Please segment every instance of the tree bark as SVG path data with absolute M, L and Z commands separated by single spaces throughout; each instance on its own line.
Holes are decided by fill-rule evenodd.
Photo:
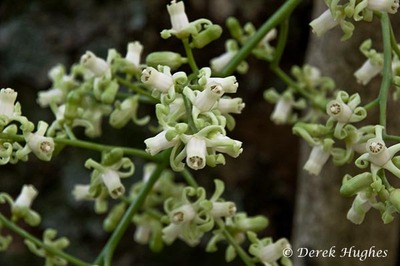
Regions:
M 309 176 L 302 168 L 310 153 L 310 148 L 303 142 L 301 150 L 300 166 L 293 235 L 294 265 L 298 266 L 319 265 L 323 266 L 336 265 L 396 265 L 398 244 L 399 217 L 395 215 L 395 220 L 390 224 L 386 225 L 382 222 L 379 211 L 372 209 L 368 212 L 364 221 L 361 225 L 355 225 L 346 219 L 346 214 L 352 203 L 353 198 L 344 198 L 339 192 L 343 176 L 347 173 L 354 175 L 362 172 L 352 164 L 344 167 L 336 167 L 330 162 L 326 164 L 319 176 Z M 335 81 L 338 89 L 343 89 L 351 93 L 359 92 L 362 98 L 362 105 L 378 96 L 379 90 L 380 78 L 376 78 L 365 87 L 357 85 L 353 73 L 366 59 L 359 51 L 359 45 L 367 38 L 371 38 L 375 49 L 382 51 L 382 40 L 379 20 L 375 18 L 373 23 L 360 22 L 355 24 L 356 28 L 353 37 L 349 40 L 341 42 L 340 38 L 342 33 L 339 27 L 328 32 L 322 37 L 311 36 L 306 59 L 306 63 L 320 68 L 323 75 L 332 77 Z M 314 0 L 313 18 L 317 17 L 328 8 L 322 0 Z M 331 257 L 324 257 L 321 253 L 316 257 L 311 256 L 310 250 L 332 250 Z M 368 113 L 368 123 L 376 124 L 378 120 L 376 110 Z M 394 125 L 388 121 L 389 133 L 400 132 L 400 124 Z M 375 251 L 375 256 L 379 250 L 386 251 L 387 256 L 383 258 L 373 258 L 371 250 Z M 392 25 L 399 25 L 399 16 L 391 16 Z M 367 253 L 367 258 L 363 261 L 362 252 Z M 303 257 L 307 248 L 309 253 Z M 350 254 L 345 252 L 351 250 Z M 303 253 L 299 253 L 301 248 Z

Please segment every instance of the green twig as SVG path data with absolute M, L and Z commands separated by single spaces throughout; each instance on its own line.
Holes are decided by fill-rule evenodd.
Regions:
M 193 176 L 187 168 L 185 168 L 182 172 L 182 174 L 185 180 L 188 184 L 190 186 L 197 189 L 198 185 L 196 181 Z
M 367 110 L 369 110 L 374 107 L 378 105 L 379 105 L 379 97 L 375 99 L 370 102 L 363 107 Z
M 252 51 L 259 43 L 264 37 L 267 33 L 275 27 L 291 13 L 294 9 L 302 0 L 289 0 L 277 10 L 258 30 L 246 43 L 238 52 L 219 74 L 221 76 L 228 76 L 234 72 L 237 67 Z
M 92 265 L 79 259 L 60 250 L 50 246 L 46 245 L 40 240 L 29 233 L 8 219 L 0 213 L 0 224 L 1 224 L 21 237 L 30 241 L 40 248 L 42 248 L 48 252 L 67 261 L 72 264 L 78 266 L 87 266 Z
M 75 140 L 70 139 L 58 138 L 53 138 L 54 142 L 57 144 L 62 144 L 81 148 L 86 149 L 98 151 L 100 152 L 110 150 L 114 148 L 118 148 L 122 149 L 125 155 L 129 155 L 139 157 L 151 161 L 160 162 L 160 156 L 153 156 L 144 151 L 140 149 L 130 148 L 110 145 L 106 145 L 80 140 L 75 139 Z M 23 136 L 19 135 L 13 135 L 5 133 L 0 133 L 0 139 L 5 140 L 10 140 L 20 142 L 24 142 L 25 140 Z
M 381 20 L 381 24 L 383 40 L 383 54 L 384 52 L 383 59 L 384 59 L 383 66 L 383 77 L 378 98 L 379 98 L 379 112 L 380 110 L 379 119 L 379 123 L 386 128 L 386 115 L 387 109 L 388 93 L 391 81 L 391 57 L 392 51 L 390 33 L 390 21 L 387 13 L 382 13 Z
M 193 73 L 197 73 L 198 72 L 198 68 L 195 61 L 191 47 L 189 45 L 188 39 L 186 38 L 182 40 L 189 65 L 190 66 Z
M 131 204 L 120 221 L 110 238 L 97 258 L 93 264 L 99 264 L 103 261 L 103 265 L 107 266 L 111 265 L 111 261 L 114 251 L 132 220 L 132 218 L 139 210 L 153 186 L 160 176 L 161 172 L 166 168 L 168 163 L 169 151 L 165 151 L 162 155 L 163 155 L 163 161 L 159 164 L 157 166 L 155 170 L 152 174 L 149 179 L 141 189 L 137 197 Z
M 286 46 L 287 39 L 289 26 L 289 19 L 286 19 L 280 24 L 279 35 L 275 51 L 274 53 L 274 57 L 271 63 L 271 67 L 275 67 L 279 66 L 280 61 Z
M 242 248 L 235 240 L 226 228 L 224 222 L 220 219 L 216 219 L 216 222 L 219 228 L 221 229 L 224 236 L 228 243 L 233 246 L 237 253 L 243 261 L 247 266 L 254 266 L 254 264 L 252 260 L 248 255 Z
M 159 100 L 153 97 L 150 92 L 143 89 L 139 86 L 132 83 L 120 77 L 117 77 L 117 81 L 121 84 L 125 86 L 135 92 L 146 97 L 147 99 L 147 101 L 149 101 L 154 104 L 159 102 Z
M 400 50 L 397 43 L 396 38 L 393 31 L 392 27 L 390 27 L 390 35 L 391 45 L 393 50 L 399 58 L 400 60 Z

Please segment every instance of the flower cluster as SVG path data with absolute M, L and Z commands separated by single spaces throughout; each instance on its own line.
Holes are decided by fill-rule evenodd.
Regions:
M 39 121 L 36 132 L 33 132 L 35 128 L 34 124 L 21 114 L 21 108 L 20 103 L 16 102 L 17 94 L 13 89 L 8 88 L 0 90 L 0 128 L 1 132 L 0 139 L 0 164 L 15 163 L 19 161 L 26 161 L 28 158 L 28 154 L 33 153 L 38 158 L 45 161 L 49 161 L 51 158 L 55 147 L 54 139 L 45 136 L 48 126 L 47 122 Z M 21 145 L 22 139 L 25 143 L 25 147 Z M 20 124 L 19 127 L 16 125 Z
M 359 94 L 354 94 L 350 96 L 344 91 L 339 91 L 335 100 L 331 100 L 326 106 L 326 112 L 329 117 L 325 125 L 300 122 L 296 123 L 293 128 L 293 132 L 303 138 L 309 145 L 313 147 L 309 158 L 304 167 L 310 174 L 318 175 L 322 169 L 323 165 L 328 161 L 331 155 L 333 156 L 333 162 L 338 165 L 342 165 L 351 161 L 355 152 L 363 152 L 364 150 L 360 148 L 370 135 L 371 127 L 367 126 L 358 129 L 352 124 L 361 121 L 365 118 L 367 114 L 365 109 L 359 105 L 361 101 Z M 340 145 L 334 147 L 335 140 L 343 141 L 346 144 L 344 150 Z
M 273 88 L 269 89 L 264 92 L 264 98 L 267 102 L 275 104 L 275 107 L 271 115 L 271 119 L 274 123 L 279 125 L 286 124 L 293 124 L 298 121 L 309 122 L 318 121 L 323 114 L 320 110 L 321 103 L 326 102 L 329 95 L 334 88 L 335 84 L 330 78 L 322 76 L 318 68 L 309 65 L 305 65 L 301 68 L 295 65 L 291 71 L 296 80 L 296 87 L 292 86 L 287 87 L 285 91 L 280 94 Z M 308 106 L 312 107 L 303 116 L 299 118 L 295 110 L 303 110 Z M 299 93 L 300 90 L 303 93 Z
M 204 233 L 212 230 L 215 224 L 215 220 L 234 216 L 236 212 L 236 205 L 232 202 L 223 201 L 220 197 L 224 190 L 224 184 L 219 180 L 215 180 L 215 184 L 216 188 L 214 193 L 210 199 L 206 199 L 206 193 L 204 188 L 198 188 L 188 187 L 184 188 L 181 198 L 169 198 L 164 204 L 164 209 L 168 216 L 163 219 L 170 223 L 162 230 L 163 234 L 163 239 L 165 243 L 170 244 L 179 238 L 186 242 L 189 245 L 193 246 L 198 244 Z
M 342 40 L 349 39 L 352 35 L 355 28 L 354 24 L 348 19 L 357 22 L 362 20 L 367 21 L 372 21 L 374 12 L 386 12 L 392 14 L 396 13 L 399 7 L 399 0 L 370 0 L 348 1 L 342 1 L 340 4 L 338 0 L 330 0 L 325 2 L 329 8 L 310 23 L 313 31 L 317 36 L 321 36 L 326 32 L 339 25 L 344 33 Z
M 102 121 L 105 116 L 109 116 L 109 124 L 116 128 L 122 128 L 131 120 L 136 124 L 141 125 L 145 124 L 149 121 L 149 117 L 138 119 L 137 114 L 139 99 L 139 94 L 129 93 L 130 97 L 126 97 L 122 100 L 119 100 L 119 93 L 127 90 L 120 84 L 125 84 L 133 78 L 138 78 L 141 70 L 140 59 L 143 47 L 139 42 L 132 42 L 127 45 L 127 52 L 125 58 L 114 49 L 108 49 L 107 60 L 102 59 L 92 52 L 88 51 L 82 56 L 80 62 L 72 66 L 70 73 L 66 73 L 65 67 L 59 64 L 49 71 L 49 77 L 52 82 L 52 86 L 48 91 L 39 92 L 37 102 L 43 107 L 49 106 L 56 117 L 49 129 L 49 135 L 52 136 L 74 138 L 72 129 L 76 127 L 83 127 L 85 130 L 85 135 L 92 138 L 102 135 Z M 140 90 L 139 87 L 134 86 L 131 91 Z
M 400 150 L 400 144 L 396 144 L 392 146 L 388 147 L 383 139 L 383 133 L 384 127 L 377 125 L 375 128 L 375 133 L 373 137 L 369 138 L 365 145 L 367 150 L 355 161 L 356 166 L 362 169 L 369 167 L 369 171 L 357 175 L 353 177 L 349 175 L 344 176 L 341 189 L 341 193 L 346 196 L 351 196 L 356 195 L 352 206 L 347 215 L 348 219 L 354 223 L 359 224 L 363 221 L 366 213 L 372 208 L 379 210 L 382 215 L 382 219 L 386 224 L 394 220 L 393 213 L 400 211 L 399 206 L 399 189 L 394 188 L 389 182 L 387 178 L 388 173 L 400 178 L 400 166 L 397 154 Z
M 234 119 L 231 114 L 241 113 L 245 105 L 240 98 L 232 98 L 224 95 L 237 92 L 238 84 L 234 76 L 222 78 L 212 77 L 210 68 L 202 68 L 199 72 L 196 79 L 192 79 L 190 84 L 185 72 L 177 72 L 172 75 L 168 66 L 160 66 L 158 70 L 151 67 L 146 68 L 142 74 L 142 81 L 152 89 L 154 96 L 160 98 L 160 103 L 156 105 L 156 115 L 162 130 L 155 136 L 145 140 L 146 150 L 153 156 L 163 150 L 173 147 L 170 160 L 172 168 L 177 171 L 182 171 L 185 165 L 181 162 L 186 156 L 186 164 L 191 168 L 196 170 L 204 168 L 206 164 L 212 166 L 226 163 L 222 152 L 236 158 L 242 152 L 241 143 L 226 136 L 226 128 L 233 129 L 234 125 Z

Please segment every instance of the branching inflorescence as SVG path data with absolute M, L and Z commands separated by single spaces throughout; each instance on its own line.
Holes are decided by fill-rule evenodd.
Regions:
M 232 38 L 226 41 L 226 52 L 210 61 L 210 66 L 198 67 L 193 54 L 193 49 L 201 49 L 220 37 L 223 28 L 204 18 L 190 21 L 185 12 L 184 2 L 172 1 L 167 7 L 172 27 L 161 32 L 162 39 L 173 37 L 181 40 L 186 54 L 182 55 L 172 51 L 155 51 L 142 60 L 143 45 L 137 41 L 128 43 L 125 56 L 114 49 L 109 49 L 105 59 L 88 50 L 69 70 L 59 64 L 48 72 L 53 87 L 38 94 L 37 103 L 42 107 L 50 107 L 55 119 L 49 123 L 41 121 L 35 126 L 22 112 L 21 106 L 17 101 L 17 92 L 9 88 L 0 90 L 0 165 L 29 160 L 31 154 L 44 161 L 49 161 L 67 145 L 99 151 L 99 158 L 88 158 L 84 165 L 90 172 L 90 180 L 82 184 L 76 184 L 72 193 L 76 200 L 94 201 L 95 213 L 106 214 L 103 224 L 104 230 L 111 233 L 110 239 L 94 262 L 97 265 L 110 265 L 115 248 L 128 226 L 135 225 L 134 240 L 140 244 L 147 244 L 154 253 L 179 239 L 191 246 L 197 245 L 211 232 L 206 248 L 208 252 L 218 251 L 218 242 L 227 241 L 226 260 L 231 261 L 239 256 L 247 266 L 260 262 L 266 265 L 292 265 L 282 252 L 291 246 L 287 239 L 258 238 L 257 234 L 269 224 L 264 216 L 250 217 L 233 202 L 222 198 L 225 183 L 218 179 L 214 179 L 215 191 L 210 197 L 205 188 L 199 186 L 190 171 L 225 164 L 225 155 L 236 158 L 243 152 L 242 142 L 228 136 L 236 124 L 234 116 L 240 114 L 245 106 L 241 97 L 234 97 L 240 87 L 232 72 L 245 73 L 250 66 L 244 59 L 248 54 L 269 63 L 271 71 L 286 83 L 286 89 L 271 88 L 264 92 L 264 100 L 276 105 L 270 119 L 277 124 L 293 125 L 293 133 L 304 139 L 312 148 L 310 156 L 304 167 L 310 174 L 319 175 L 330 158 L 338 166 L 353 162 L 365 172 L 352 176 L 348 174 L 344 177 L 340 193 L 355 198 L 346 218 L 359 225 L 371 208 L 379 209 L 386 224 L 394 219 L 393 213 L 400 212 L 400 189 L 391 186 L 387 174 L 400 178 L 400 144 L 386 146 L 386 141 L 400 139 L 385 133 L 388 90 L 391 84 L 395 85 L 394 99 L 398 98 L 400 84 L 399 49 L 390 32 L 389 14 L 396 13 L 399 5 L 397 0 L 326 1 L 327 10 L 309 24 L 318 37 L 337 26 L 341 27 L 344 33 L 342 40 L 350 39 L 358 21 L 371 21 L 376 14 L 382 23 L 384 50 L 379 52 L 372 48 L 372 42 L 368 39 L 359 48 L 367 60 L 354 74 L 356 82 L 366 86 L 376 76 L 382 75 L 382 85 L 376 100 L 363 104 L 360 94 L 337 89 L 333 80 L 322 75 L 319 69 L 309 65 L 293 67 L 289 76 L 280 68 L 279 63 L 285 47 L 288 28 L 287 19 L 299 0 L 290 0 L 258 30 L 251 22 L 241 26 L 237 19 L 228 17 L 227 26 Z M 46 260 L 46 265 L 91 265 L 61 251 L 70 244 L 65 237 L 55 240 L 57 233 L 54 229 L 46 229 L 41 241 L 23 230 L 17 223 L 22 220 L 30 226 L 37 226 L 41 220 L 40 214 L 32 209 L 32 204 L 39 192 L 33 185 L 24 185 L 20 194 L 15 200 L 7 193 L 0 193 L 0 204 L 9 203 L 10 217 L 0 213 L 0 229 L 7 228 L 23 238 L 30 251 Z M 118 147 L 95 142 L 107 125 L 116 130 L 123 129 L 131 122 L 150 131 L 142 147 Z M 122 181 L 136 175 L 134 162 L 137 157 L 146 161 L 141 179 L 128 188 Z M 367 111 L 380 104 L 380 124 L 358 126 L 367 116 Z M 154 115 L 139 115 L 139 109 L 143 104 L 154 106 Z M 1 234 L 0 249 L 5 250 L 12 242 L 12 236 Z M 78 127 L 83 128 L 84 138 L 94 141 L 82 140 L 76 133 Z M 177 176 L 183 176 L 187 184 L 177 181 Z M 188 65 L 190 70 L 182 71 L 184 65 Z M 243 246 L 249 243 L 247 252 Z

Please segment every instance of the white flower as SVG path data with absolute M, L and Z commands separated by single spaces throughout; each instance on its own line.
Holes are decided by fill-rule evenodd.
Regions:
M 86 68 L 92 73 L 96 76 L 99 77 L 104 75 L 109 74 L 110 68 L 107 62 L 103 59 L 98 57 L 93 53 L 89 51 L 88 51 L 83 55 L 82 56 L 80 62 Z
M 81 200 L 90 199 L 91 197 L 89 192 L 90 186 L 91 185 L 81 185 L 77 184 L 79 185 L 75 185 L 73 190 L 72 193 L 75 199 L 75 200 L 79 201 Z
M 38 103 L 41 107 L 45 107 L 49 105 L 51 103 L 57 103 L 55 104 L 62 103 L 64 100 L 65 96 L 63 91 L 59 88 L 53 88 L 46 91 L 41 91 L 38 93 L 38 97 L 37 101 Z
M 365 192 L 361 191 L 362 192 L 358 192 L 356 197 L 353 202 L 351 207 L 348 212 L 346 218 L 355 224 L 361 224 L 363 221 L 367 212 L 369 211 L 372 206 L 369 198 Z
M 183 224 L 188 223 L 194 219 L 196 215 L 196 213 L 192 205 L 190 204 L 186 204 L 174 210 L 170 213 L 170 221 L 175 224 Z
M 283 256 L 283 251 L 286 249 L 291 247 L 287 239 L 279 239 L 279 240 L 272 244 L 266 246 L 261 249 L 258 256 L 262 263 L 263 261 L 264 265 L 270 265 L 275 262 Z
M 212 202 L 213 206 L 211 210 L 211 215 L 215 218 L 226 217 L 230 217 L 234 216 L 237 210 L 235 203 L 231 202 Z
M 219 100 L 223 93 L 223 90 L 220 84 L 212 82 L 213 83 L 209 83 L 205 89 L 196 95 L 196 97 L 193 102 L 194 107 L 195 106 L 202 112 L 210 111 L 216 104 L 218 100 Z
M 167 10 L 170 16 L 170 19 L 172 27 L 172 31 L 178 33 L 185 30 L 185 29 L 189 27 L 189 21 L 187 16 L 185 12 L 185 8 L 184 3 L 183 1 L 177 2 L 174 0 L 175 1 L 171 1 L 171 5 L 167 5 Z
M 322 168 L 328 160 L 330 156 L 330 153 L 323 150 L 323 146 L 322 145 L 318 145 L 313 147 L 308 160 L 304 166 L 303 169 L 309 172 L 310 174 L 317 175 L 321 172 Z
M 169 72 L 169 68 L 165 67 L 163 68 L 167 71 L 164 71 L 163 73 L 156 70 L 156 69 L 152 67 L 148 67 L 142 71 L 141 81 L 146 84 L 151 86 L 157 90 L 164 93 L 168 92 L 170 88 L 174 85 L 173 77 L 172 76 Z
M 211 60 L 210 63 L 212 70 L 218 73 L 218 72 L 222 72 L 222 71 L 226 65 L 230 62 L 237 52 L 238 51 L 226 51 L 226 52 L 219 56 Z
M 206 163 L 206 157 L 207 153 L 206 144 L 206 140 L 203 138 L 195 136 L 192 136 L 188 141 L 186 145 L 186 162 L 189 167 L 195 170 L 201 169 L 205 167 Z
M 50 161 L 55 147 L 54 140 L 50 137 L 45 137 L 44 135 L 48 127 L 47 123 L 43 121 L 39 121 L 36 133 L 29 132 L 24 136 L 26 143 L 25 148 L 18 150 L 16 155 L 20 158 L 32 152 L 40 159 L 46 161 Z
M 10 88 L 5 88 L 7 89 L 2 88 L 0 92 L 0 115 L 4 115 L 8 117 L 10 117 L 13 115 L 14 111 L 14 104 L 16 100 L 17 96 L 17 92 Z
M 314 33 L 319 37 L 323 35 L 326 32 L 335 27 L 339 24 L 337 20 L 334 19 L 329 9 L 328 9 L 317 18 L 315 19 L 309 24 L 312 28 L 313 33 Z
M 24 185 L 21 191 L 21 192 L 17 198 L 14 203 L 14 206 L 19 207 L 30 208 L 31 205 L 33 201 L 36 197 L 38 193 L 34 186 L 30 185 Z
M 287 123 L 292 112 L 292 108 L 293 102 L 291 99 L 287 99 L 286 97 L 280 97 L 274 108 L 273 112 L 271 115 L 271 120 L 275 122 L 277 125 L 281 125 Z
M 230 76 L 222 78 L 211 77 L 207 79 L 207 85 L 205 86 L 208 86 L 212 83 L 218 83 L 222 86 L 224 94 L 225 93 L 236 93 L 239 85 L 237 81 L 235 76 Z
M 164 130 L 156 135 L 156 136 L 149 138 L 144 141 L 147 147 L 146 148 L 146 152 L 147 152 L 153 156 L 157 154 L 161 151 L 169 148 L 175 146 L 175 145 L 178 141 L 177 137 L 169 141 L 166 137 L 167 130 Z
M 125 59 L 130 62 L 137 67 L 139 67 L 141 54 L 143 50 L 143 45 L 139 44 L 141 43 L 137 41 L 136 42 L 132 42 L 128 44 L 128 49 Z
M 101 178 L 109 193 L 112 198 L 118 198 L 121 196 L 125 193 L 125 189 L 122 183 L 121 182 L 119 173 L 115 170 L 110 168 L 106 168 L 101 174 Z
M 363 85 L 366 85 L 369 81 L 380 73 L 382 72 L 383 66 L 382 64 L 373 63 L 370 59 L 367 59 L 364 63 L 353 75 L 357 78 L 357 82 Z
M 392 14 L 396 13 L 399 7 L 399 1 L 397 0 L 368 0 L 367 9 L 373 10 L 374 11 L 378 11 L 387 12 Z
M 245 106 L 245 103 L 242 102 L 242 98 L 222 98 L 218 101 L 218 105 L 217 107 L 219 111 L 223 114 L 231 113 L 240 114 Z

